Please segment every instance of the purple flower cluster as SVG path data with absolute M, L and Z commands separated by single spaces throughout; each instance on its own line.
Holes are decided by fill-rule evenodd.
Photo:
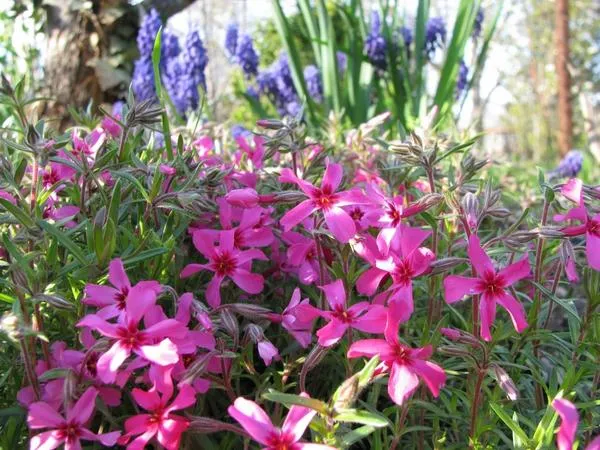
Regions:
M 198 86 L 206 90 L 205 69 L 208 62 L 207 52 L 197 31 L 192 31 L 186 38 L 183 50 L 176 35 L 165 29 L 162 35 L 160 68 L 162 81 L 175 107 L 180 114 L 185 114 L 188 110 L 197 108 L 199 103 Z M 157 34 L 162 24 L 157 11 L 153 9 L 143 18 L 137 40 L 140 54 L 140 58 L 135 62 L 132 85 L 137 101 L 156 99 L 152 58 L 152 51 Z
M 283 52 L 278 59 L 268 68 L 260 73 L 257 78 L 258 90 L 260 94 L 267 95 L 271 100 L 277 109 L 280 115 L 297 115 L 300 110 L 300 101 L 294 85 L 287 55 Z
M 463 59 L 461 59 L 459 65 L 459 69 L 456 87 L 456 98 L 458 99 L 461 95 L 467 86 L 469 70 Z
M 475 38 L 479 37 L 481 33 L 483 25 L 484 17 L 484 13 L 483 8 L 480 7 L 477 13 L 474 24 L 472 36 Z
M 371 18 L 371 29 L 365 40 L 365 48 L 364 50 L 371 64 L 379 70 L 384 71 L 387 65 L 386 56 L 386 42 L 381 32 L 381 23 L 378 11 L 373 11 Z
M 425 50 L 429 57 L 431 57 L 437 48 L 442 48 L 442 47 L 446 40 L 446 25 L 444 19 L 441 17 L 434 17 L 428 20 L 426 29 L 425 44 Z
M 413 34 L 412 30 L 408 27 L 403 25 L 400 29 L 400 34 L 401 34 L 404 45 L 407 49 L 409 48 L 413 41 Z
M 236 23 L 232 23 L 227 26 L 225 41 L 225 48 L 231 58 L 235 57 L 238 43 L 239 28 Z
M 237 44 L 236 59 L 237 62 L 240 66 L 247 77 L 255 76 L 258 74 L 259 56 L 254 48 L 252 38 L 248 34 L 244 34 L 239 40 Z
M 345 72 L 347 68 L 347 60 L 348 58 L 346 53 L 339 51 L 337 51 L 336 55 L 338 72 L 341 74 L 345 73 Z
M 314 101 L 320 103 L 323 99 L 323 86 L 322 81 L 321 74 L 318 68 L 314 65 L 310 65 L 305 67 L 304 72 L 304 77 L 306 82 L 308 93 Z
M 548 173 L 550 177 L 561 177 L 572 178 L 576 177 L 582 168 L 584 158 L 582 152 L 575 150 L 570 150 L 560 162 L 557 168 Z

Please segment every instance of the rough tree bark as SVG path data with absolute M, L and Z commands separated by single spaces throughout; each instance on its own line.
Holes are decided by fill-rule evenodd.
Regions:
M 571 92 L 571 77 L 568 69 L 569 57 L 569 0 L 555 0 L 555 16 L 556 68 L 558 80 L 558 100 L 559 132 L 558 141 L 560 154 L 564 156 L 572 148 L 573 128 Z

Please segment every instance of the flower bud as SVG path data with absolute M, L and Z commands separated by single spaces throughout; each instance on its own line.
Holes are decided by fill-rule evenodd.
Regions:
M 499 386 L 506 394 L 509 399 L 513 401 L 517 400 L 519 393 L 517 388 L 514 382 L 505 370 L 496 364 L 492 364 L 490 367 L 490 371 L 492 375 L 497 381 Z
M 451 270 L 460 264 L 468 262 L 467 258 L 452 257 L 448 257 L 450 258 L 445 258 L 434 261 L 430 264 L 431 275 L 434 275 L 446 272 Z
M 212 358 L 219 353 L 216 351 L 211 351 L 196 359 L 188 368 L 184 373 L 182 378 L 179 384 L 189 384 L 193 383 L 196 379 L 200 377 L 206 372 L 208 365 L 212 359 Z
M 264 128 L 273 130 L 277 130 L 284 127 L 285 125 L 281 120 L 273 119 L 261 119 L 257 120 L 256 125 L 262 128 Z
M 73 305 L 65 299 L 57 295 L 38 294 L 34 298 L 34 300 L 43 301 L 58 309 L 69 310 L 73 310 Z
M 457 341 L 459 340 L 461 336 L 461 332 L 458 330 L 451 328 L 441 328 L 440 331 L 445 337 L 453 341 Z
M 258 206 L 260 198 L 256 190 L 249 188 L 242 189 L 236 189 L 229 192 L 225 197 L 226 200 L 230 205 L 243 208 L 253 208 Z
M 471 231 L 475 231 L 478 227 L 479 213 L 479 201 L 476 196 L 476 195 L 470 192 L 466 192 L 468 193 L 462 198 L 461 205 L 463 210 L 465 214 L 466 221 Z
M 264 319 L 268 318 L 271 312 L 269 309 L 257 305 L 249 304 L 237 303 L 233 304 L 227 305 L 227 308 L 245 317 L 252 319 Z

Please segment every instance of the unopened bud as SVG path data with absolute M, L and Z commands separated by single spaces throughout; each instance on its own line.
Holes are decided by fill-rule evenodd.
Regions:
M 197 358 L 188 368 L 184 373 L 182 378 L 180 382 L 182 384 L 189 384 L 193 383 L 196 379 L 202 376 L 206 371 L 210 362 L 218 353 L 217 351 L 211 351 Z
M 191 421 L 188 428 L 192 433 L 207 434 L 218 432 L 228 431 L 243 435 L 247 434 L 240 428 L 232 424 L 206 417 L 190 416 Z
M 257 305 L 249 304 L 237 303 L 233 304 L 227 305 L 227 307 L 234 312 L 251 319 L 263 319 L 268 318 L 271 312 L 269 309 Z
M 454 257 L 445 258 L 441 259 L 435 261 L 430 264 L 431 275 L 434 275 L 446 272 L 451 270 L 457 266 L 464 263 L 468 262 L 468 259 L 464 258 Z
M 73 309 L 73 305 L 65 299 L 59 296 L 54 294 L 50 295 L 44 294 L 38 294 L 33 298 L 34 300 L 43 301 L 58 309 L 71 310 Z
M 253 208 L 258 206 L 260 198 L 256 190 L 249 188 L 242 189 L 236 189 L 229 192 L 225 197 L 226 200 L 230 205 L 243 208 Z
M 222 310 L 220 313 L 221 324 L 229 336 L 231 336 L 236 344 L 239 339 L 239 325 L 237 320 L 233 314 L 228 310 Z
M 264 128 L 273 130 L 277 130 L 284 127 L 285 125 L 281 120 L 273 119 L 261 119 L 257 120 L 256 125 L 262 128 Z
M 342 409 L 349 408 L 356 400 L 360 392 L 359 385 L 359 376 L 360 375 L 356 374 L 351 377 L 345 380 L 335 393 L 334 398 L 334 409 Z
M 497 381 L 499 386 L 506 394 L 509 399 L 513 401 L 517 400 L 519 393 L 517 388 L 514 382 L 505 370 L 496 364 L 491 364 L 490 371 L 492 375 Z
M 565 233 L 564 233 L 557 228 L 546 226 L 544 226 L 537 229 L 531 231 L 535 231 L 540 234 L 539 235 L 540 237 L 548 239 L 561 239 L 565 238 Z
M 296 191 L 290 191 L 286 192 L 282 192 L 275 194 L 275 199 L 274 197 L 275 202 L 280 203 L 298 203 L 306 199 L 306 195 L 300 192 Z
M 508 209 L 504 208 L 495 208 L 487 210 L 487 214 L 493 217 L 500 218 L 505 218 L 511 216 L 511 212 Z

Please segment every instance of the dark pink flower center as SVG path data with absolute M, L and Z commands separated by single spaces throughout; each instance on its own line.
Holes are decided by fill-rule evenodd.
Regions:
M 43 173 L 42 177 L 44 186 L 51 186 L 58 182 L 60 180 L 57 173 L 50 168 L 51 169 L 49 169 Z
M 293 446 L 295 442 L 292 436 L 286 433 L 273 433 L 267 440 L 267 444 L 269 449 L 276 450 L 290 450 Z
M 81 429 L 79 424 L 74 421 L 70 421 L 61 425 L 57 430 L 57 438 L 64 440 L 69 443 L 75 442 L 81 435 Z
M 351 218 L 356 221 L 360 221 L 363 217 L 364 216 L 364 212 L 359 208 L 361 207 L 355 207 L 350 213 Z
M 589 219 L 587 223 L 587 232 L 596 236 L 600 237 L 600 220 Z
M 228 250 L 216 255 L 212 266 L 217 275 L 222 276 L 231 276 L 236 268 L 237 266 L 237 260 Z
M 391 226 L 396 227 L 399 223 L 401 219 L 401 213 L 393 203 L 387 202 L 386 214 L 391 220 Z
M 354 315 L 352 312 L 345 310 L 343 306 L 339 305 L 335 309 L 332 313 L 335 318 L 344 323 L 352 323 L 354 320 Z
M 129 287 L 125 286 L 121 288 L 120 292 L 118 292 L 114 295 L 114 299 L 116 303 L 119 310 L 125 310 L 126 304 L 126 299 L 129 292 Z
M 501 294 L 506 286 L 506 282 L 502 276 L 496 273 L 492 272 L 486 272 L 484 276 L 480 280 L 480 287 L 484 293 L 490 296 L 496 296 Z
M 395 270 L 392 276 L 396 284 L 405 285 L 410 284 L 412 279 L 414 276 L 414 271 L 410 264 L 408 260 L 402 259 L 396 266 Z
M 326 210 L 330 209 L 332 207 L 337 203 L 338 197 L 332 190 L 331 186 L 325 185 L 320 189 L 316 188 L 313 197 L 313 201 L 316 206 L 321 209 Z
M 394 354 L 396 362 L 403 364 L 409 363 L 410 359 L 410 354 L 409 349 L 397 344 L 394 348 Z
M 163 410 L 164 409 L 160 408 L 151 413 L 149 418 L 147 420 L 147 425 L 150 426 L 156 425 L 161 423 L 163 419 Z
M 121 342 L 121 344 L 131 349 L 138 349 L 141 345 L 145 345 L 148 341 L 145 333 L 137 328 L 137 324 L 130 324 L 127 326 L 122 326 L 118 327 L 117 332 L 118 338 Z
M 94 352 L 92 352 L 87 356 L 85 367 L 87 371 L 92 377 L 96 377 L 97 375 L 97 362 L 99 357 L 98 353 Z
M 245 239 L 243 236 L 242 231 L 238 228 L 237 228 L 234 233 L 234 247 L 239 249 L 243 246 L 245 245 Z

